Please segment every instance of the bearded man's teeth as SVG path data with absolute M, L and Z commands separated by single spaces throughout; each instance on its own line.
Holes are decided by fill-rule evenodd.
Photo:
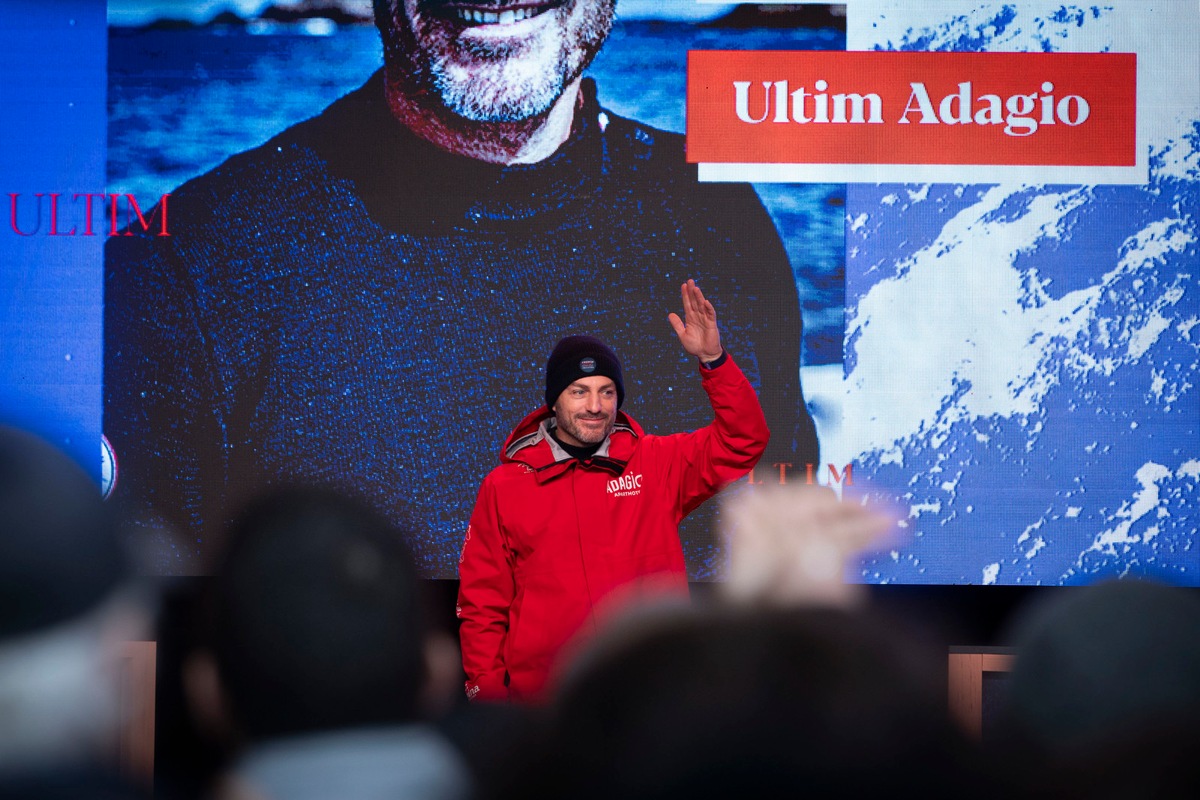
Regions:
M 473 9 L 467 9 L 455 8 L 454 13 L 461 21 L 478 24 L 498 24 L 503 25 L 512 24 L 535 16 L 536 12 L 530 8 L 509 9 L 496 13 Z

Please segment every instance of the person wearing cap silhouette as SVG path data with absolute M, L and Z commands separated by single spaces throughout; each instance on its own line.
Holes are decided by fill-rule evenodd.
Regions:
M 132 775 L 117 775 L 115 759 L 122 718 L 121 702 L 123 642 L 145 638 L 151 630 L 151 599 L 139 584 L 122 538 L 122 520 L 103 502 L 99 486 L 81 465 L 45 438 L 0 422 L 0 798 L 99 798 L 110 800 L 143 796 Z
M 691 279 L 681 287 L 684 317 L 671 313 L 668 319 L 685 351 L 700 361 L 701 383 L 712 404 L 715 420 L 694 432 L 660 436 L 649 434 L 620 409 L 625 398 L 620 359 L 602 340 L 589 336 L 569 336 L 559 341 L 547 361 L 545 405 L 521 420 L 505 442 L 500 465 L 489 473 L 480 488 L 459 561 L 460 592 L 457 610 L 468 698 L 488 700 L 537 700 L 545 694 L 564 646 L 595 629 L 600 611 L 650 592 L 687 595 L 687 575 L 678 530 L 680 521 L 723 487 L 748 473 L 765 450 L 770 433 L 755 391 L 721 344 L 715 309 Z

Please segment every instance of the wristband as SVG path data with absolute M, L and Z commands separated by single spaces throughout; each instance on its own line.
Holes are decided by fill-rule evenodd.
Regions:
M 709 370 L 714 369 L 722 365 L 727 360 L 728 356 L 727 352 L 722 348 L 722 353 L 717 359 L 710 361 L 701 361 L 702 367 Z

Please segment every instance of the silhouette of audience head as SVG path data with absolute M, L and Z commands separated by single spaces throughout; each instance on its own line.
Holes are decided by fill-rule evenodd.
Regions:
M 424 720 L 455 696 L 459 678 L 457 651 L 448 636 L 428 629 L 416 567 L 404 543 L 405 533 L 368 505 L 324 487 L 275 488 L 253 500 L 232 523 L 218 570 L 202 607 L 201 644 L 184 662 L 183 679 L 195 719 L 233 758 L 215 778 L 211 796 L 229 798 L 423 797 L 449 800 L 466 796 L 470 783 L 463 760 L 453 746 Z
M 1001 728 L 1015 764 L 1029 764 L 1032 774 L 1027 780 L 1062 788 L 1083 796 L 1126 797 L 1130 796 L 1191 797 L 1200 783 L 1200 768 L 1194 756 L 1195 733 L 1200 727 L 1200 599 L 1195 590 L 1139 580 L 1110 580 L 1093 586 L 1058 589 L 1050 598 L 1034 604 L 1019 617 L 1010 635 L 1017 656 L 1011 676 Z
M 97 607 L 128 577 L 128 566 L 118 540 L 116 521 L 103 503 L 97 484 L 70 458 L 34 435 L 12 428 L 0 427 L 0 525 L 4 526 L 0 542 L 0 640 L 15 637 L 75 619 Z
M 209 645 L 221 696 L 236 733 L 252 741 L 308 732 L 402 722 L 420 717 L 422 692 L 427 685 L 426 634 L 416 571 L 399 531 L 375 511 L 343 495 L 320 489 L 287 488 L 273 491 L 252 502 L 232 526 L 229 543 L 215 580 L 209 606 Z
M 546 777 L 531 793 L 548 796 L 645 798 L 762 796 L 785 792 L 816 796 L 867 796 L 911 789 L 931 798 L 964 791 L 971 752 L 947 718 L 942 674 L 923 652 L 868 615 L 841 609 L 726 610 L 670 615 L 613 630 L 567 676 L 553 710 L 544 762 L 535 772 Z
M 131 571 L 120 542 L 118 522 L 102 501 L 99 487 L 76 462 L 42 439 L 13 428 L 0 426 L 0 772 L 23 771 L 100 763 L 104 748 L 112 746 L 118 724 L 117 677 L 121 641 L 139 637 L 148 627 L 147 611 L 131 588 Z

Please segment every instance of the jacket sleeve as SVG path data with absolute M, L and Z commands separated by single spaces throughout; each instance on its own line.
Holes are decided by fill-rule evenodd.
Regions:
M 766 449 L 770 435 L 762 408 L 754 389 L 727 352 L 719 365 L 710 370 L 701 366 L 702 385 L 710 400 L 714 414 L 713 422 L 695 432 L 664 437 L 677 449 L 679 491 L 678 501 L 682 518 L 727 485 L 746 475 L 758 461 Z
M 510 611 L 515 592 L 509 551 L 499 526 L 493 477 L 489 475 L 481 486 L 468 528 L 459 562 L 460 586 L 456 613 L 460 621 L 460 637 L 464 671 L 466 675 L 466 692 L 469 699 L 492 700 L 507 700 L 509 696 L 507 685 L 507 668 L 504 658 Z

